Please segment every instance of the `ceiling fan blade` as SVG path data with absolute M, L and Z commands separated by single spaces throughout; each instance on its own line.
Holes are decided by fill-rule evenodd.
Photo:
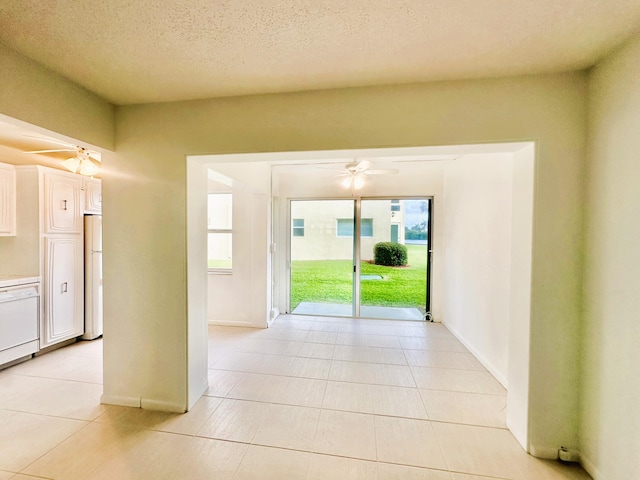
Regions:
M 391 174 L 395 174 L 399 173 L 399 169 L 377 169 L 375 170 L 366 170 L 362 172 L 366 175 L 372 175 Z
M 347 171 L 345 169 L 339 166 L 333 167 L 324 166 L 318 165 L 314 165 L 314 168 L 322 169 L 327 170 L 338 171 L 343 172 Z
M 367 160 L 363 160 L 359 162 L 358 162 L 355 168 L 356 171 L 360 171 L 361 172 L 368 169 L 371 165 L 371 163 Z
M 66 142 L 50 139 L 32 135 L 24 135 L 24 136 L 42 141 L 56 144 L 73 148 L 75 149 L 76 146 L 68 142 Z
M 101 163 L 101 153 L 99 152 L 93 152 L 93 151 L 88 153 L 89 157 L 90 157 L 94 160 Z
M 35 154 L 43 153 L 64 152 L 75 152 L 78 150 L 74 149 L 49 149 L 47 150 L 26 151 L 22 153 L 26 153 Z
M 393 159 L 392 162 L 396 163 L 426 162 L 429 161 L 439 161 L 454 160 L 458 159 L 461 155 L 457 154 L 445 154 L 441 155 L 424 155 L 424 156 L 401 158 Z

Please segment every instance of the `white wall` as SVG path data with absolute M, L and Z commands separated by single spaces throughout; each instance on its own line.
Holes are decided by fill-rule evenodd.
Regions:
M 187 389 L 186 410 L 192 408 L 197 401 L 208 388 L 208 361 L 207 357 L 198 353 L 208 349 L 208 337 L 201 334 L 206 326 L 207 307 L 206 270 L 201 267 L 207 263 L 207 252 L 206 245 L 199 242 L 192 242 L 187 244 L 187 266 L 188 284 L 192 286 L 188 296 L 187 339 L 188 344 L 186 369 Z M 189 160 L 188 164 L 187 179 L 189 186 L 187 190 L 189 197 L 187 215 L 188 229 L 191 235 L 206 237 L 207 233 L 207 202 L 198 201 L 207 195 L 207 172 L 205 167 L 197 161 Z
M 233 266 L 230 274 L 212 273 L 208 275 L 207 286 L 208 309 L 207 314 L 208 322 L 212 324 L 263 328 L 267 326 L 271 304 L 270 254 L 269 250 L 270 238 L 269 222 L 271 217 L 269 170 L 268 165 L 251 163 L 240 166 L 225 164 L 210 164 L 209 168 L 230 177 L 232 197 L 232 246 Z
M 640 322 L 637 315 L 640 310 L 640 187 L 638 181 L 640 166 L 640 38 L 634 41 L 593 69 L 590 75 L 588 191 L 585 260 L 584 321 L 577 333 L 582 339 L 580 447 L 583 463 L 595 480 L 640 479 Z
M 444 172 L 444 230 L 443 234 L 444 256 L 444 296 L 443 321 L 447 326 L 493 374 L 507 388 L 511 259 L 511 236 L 512 172 L 513 154 L 494 154 L 490 155 L 468 155 L 449 163 Z
M 512 169 L 513 173 L 511 207 L 511 257 L 508 362 L 507 425 L 522 446 L 526 446 L 529 438 L 529 421 L 530 389 L 529 378 L 521 373 L 529 370 L 530 357 L 531 301 L 534 186 L 535 147 L 533 143 L 513 153 Z

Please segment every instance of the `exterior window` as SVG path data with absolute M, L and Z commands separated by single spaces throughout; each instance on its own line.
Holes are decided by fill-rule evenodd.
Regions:
M 353 233 L 353 228 L 354 224 L 353 219 L 348 218 L 346 219 L 337 219 L 337 237 L 352 237 L 354 232 Z M 373 237 L 373 218 L 362 218 L 361 221 L 361 236 L 366 237 Z
M 400 200 L 391 200 L 391 211 L 394 212 L 400 211 L 401 207 L 400 204 Z
M 373 219 L 371 218 L 363 218 L 361 221 L 361 236 L 364 237 L 373 237 Z
M 228 193 L 214 193 L 208 195 L 208 267 L 210 272 L 220 272 L 227 273 L 231 271 L 232 265 L 232 194 Z
M 292 235 L 295 237 L 304 237 L 304 219 L 293 219 L 292 222 Z

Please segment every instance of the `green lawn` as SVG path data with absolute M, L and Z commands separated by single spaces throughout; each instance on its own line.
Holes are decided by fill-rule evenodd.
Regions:
M 361 266 L 361 274 L 381 275 L 383 280 L 361 280 L 361 305 L 408 307 L 415 307 L 425 311 L 426 281 L 427 247 L 423 245 L 408 245 L 408 267 L 386 267 L 363 262 Z M 327 260 L 325 261 L 292 261 L 291 306 L 293 310 L 301 301 L 328 303 L 352 303 L 352 262 L 348 260 Z

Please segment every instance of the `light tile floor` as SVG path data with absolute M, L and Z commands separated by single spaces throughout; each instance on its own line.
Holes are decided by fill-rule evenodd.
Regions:
M 590 479 L 580 467 L 535 459 L 525 453 L 505 427 L 505 390 L 442 324 L 394 321 L 282 316 L 267 330 L 210 326 L 209 331 L 209 390 L 189 413 L 180 415 L 98 404 L 102 388 L 101 341 L 80 342 L 0 372 L 0 479 L 113 480 L 169 479 L 388 480 L 517 480 Z

